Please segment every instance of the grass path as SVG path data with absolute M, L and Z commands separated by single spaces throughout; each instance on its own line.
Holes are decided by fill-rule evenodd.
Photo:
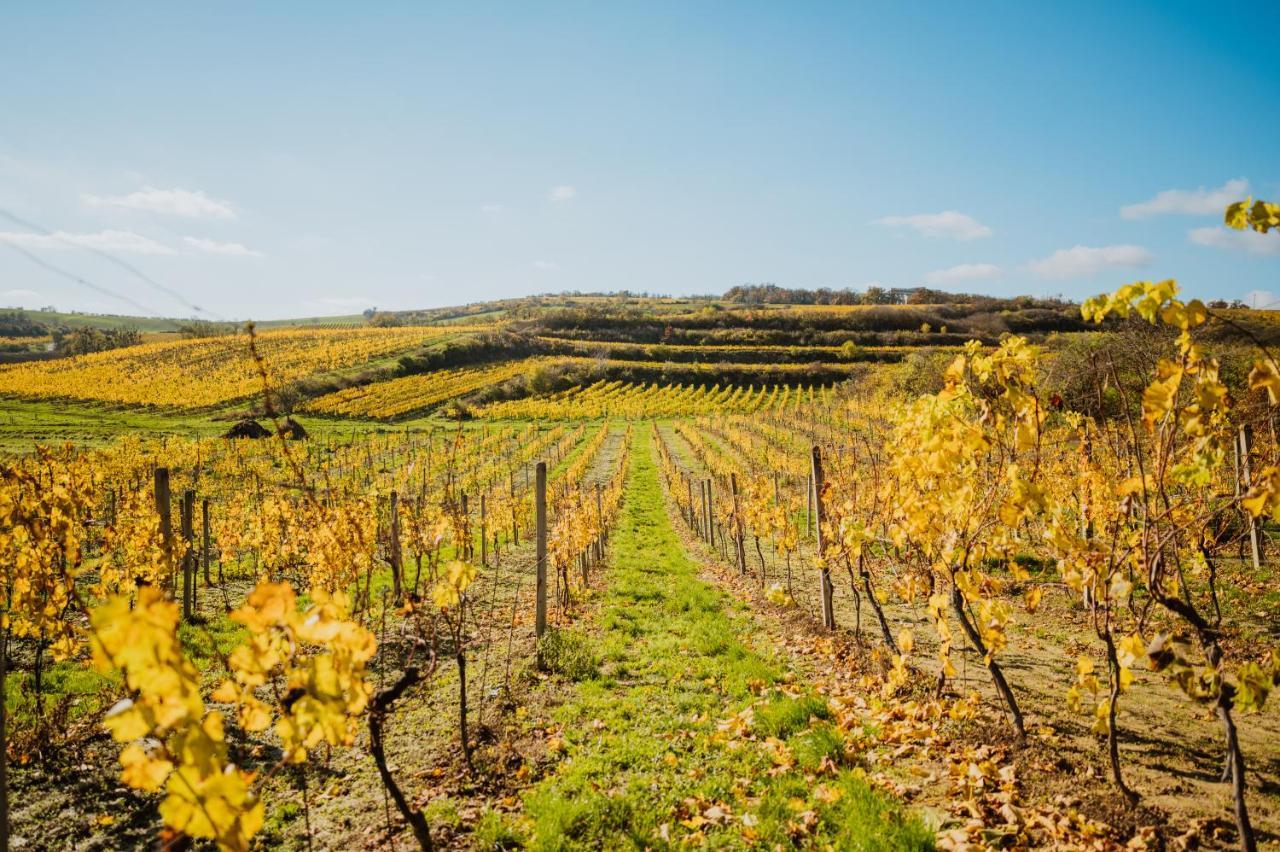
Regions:
M 753 635 L 752 625 L 739 604 L 699 579 L 696 564 L 686 555 L 667 515 L 654 455 L 652 428 L 647 424 L 638 429 L 622 516 L 611 543 L 611 559 L 595 622 L 575 642 L 591 651 L 596 663 L 581 670 L 574 694 L 557 712 L 556 746 L 565 753 L 551 773 L 524 793 L 524 815 L 510 823 L 490 822 L 476 837 L 486 847 L 517 839 L 535 849 L 659 849 L 690 842 L 712 848 L 831 846 L 842 849 L 928 848 L 933 836 L 909 810 L 868 786 L 859 770 L 845 767 L 843 741 L 825 720 L 829 714 L 824 700 L 789 685 L 787 672 L 771 656 L 750 650 L 737 637 Z

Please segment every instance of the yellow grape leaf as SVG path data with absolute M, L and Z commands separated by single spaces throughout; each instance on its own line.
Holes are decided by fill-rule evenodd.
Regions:
M 1244 230 L 1249 224 L 1249 220 L 1248 211 L 1253 199 L 1250 197 L 1242 201 L 1236 202 L 1227 206 L 1224 217 L 1224 223 L 1229 227 L 1239 230 Z
M 1117 644 L 1117 658 L 1120 665 L 1125 668 L 1130 668 L 1140 660 L 1145 659 L 1147 655 L 1147 648 L 1140 635 L 1132 634 L 1122 638 Z
M 1248 378 L 1249 386 L 1251 390 L 1265 389 L 1270 405 L 1280 404 L 1280 372 L 1274 360 L 1268 358 L 1256 360 Z
M 245 625 L 251 633 L 264 633 L 270 628 L 288 620 L 296 612 L 296 595 L 291 585 L 287 583 L 259 583 L 247 597 L 244 604 L 229 615 L 232 620 Z
M 132 743 L 122 750 L 119 760 L 123 768 L 121 778 L 130 787 L 149 792 L 154 792 L 160 790 L 173 768 L 173 764 L 170 760 L 149 756 L 140 744 Z
M 1166 359 L 1161 359 L 1157 369 L 1158 378 L 1151 382 L 1143 393 L 1142 399 L 1143 421 L 1148 429 L 1153 429 L 1156 422 L 1162 419 L 1173 409 L 1183 374 L 1182 368 Z
M 1027 611 L 1034 614 L 1039 608 L 1043 594 L 1043 589 L 1038 586 L 1027 589 L 1024 599 Z

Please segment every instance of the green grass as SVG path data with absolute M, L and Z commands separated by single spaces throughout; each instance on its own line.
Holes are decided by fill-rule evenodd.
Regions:
M 698 579 L 696 566 L 685 554 L 667 517 L 652 451 L 652 429 L 645 424 L 636 436 L 624 509 L 612 542 L 611 562 L 599 617 L 599 674 L 581 682 L 556 715 L 568 749 L 553 773 L 525 792 L 525 816 L 505 824 L 491 813 L 482 820 L 477 838 L 488 848 L 504 848 L 519 842 L 533 849 L 665 849 L 688 840 L 713 848 L 833 846 L 844 849 L 930 848 L 933 836 L 914 814 L 871 788 L 854 771 L 838 767 L 816 780 L 811 773 L 828 759 L 837 767 L 843 755 L 842 735 L 823 720 L 830 715 L 823 701 L 815 696 L 771 699 L 756 720 L 757 735 L 786 738 L 797 760 L 797 769 L 774 774 L 771 753 L 755 741 L 726 742 L 716 725 L 757 700 L 751 688 L 779 681 L 783 668 L 746 647 L 737 637 L 751 635 L 751 626 L 738 604 Z M 821 782 L 830 793 L 821 802 L 812 791 Z

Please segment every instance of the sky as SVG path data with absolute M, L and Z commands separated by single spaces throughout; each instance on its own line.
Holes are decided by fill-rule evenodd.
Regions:
M 25 3 L 6 6 L 0 44 L 0 305 L 231 319 L 346 314 L 369 308 L 413 309 L 565 290 L 704 294 L 759 281 L 794 287 L 930 286 L 950 291 L 1083 297 L 1135 280 L 1177 279 L 1189 295 L 1267 303 L 1280 299 L 1280 236 L 1227 231 L 1220 208 L 1247 195 L 1280 201 L 1280 5 L 1262 3 L 707 3 Z

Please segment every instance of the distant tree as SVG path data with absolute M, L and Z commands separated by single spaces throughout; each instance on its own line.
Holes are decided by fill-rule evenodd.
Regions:
M 102 329 L 91 327 L 85 327 L 55 334 L 55 350 L 69 356 L 88 354 L 140 344 L 142 340 L 141 332 L 134 328 Z
M 894 298 L 888 291 L 881 287 L 875 286 L 867 288 L 863 296 L 865 304 L 889 304 L 893 302 Z
M 32 319 L 24 312 L 19 310 L 0 313 L 0 336 L 7 337 L 39 337 L 49 333 L 49 329 L 44 325 Z

